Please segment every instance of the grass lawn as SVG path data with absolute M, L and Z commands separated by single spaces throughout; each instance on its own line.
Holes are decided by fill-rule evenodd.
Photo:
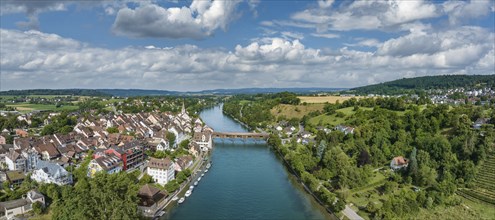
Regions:
M 47 211 L 49 211 L 45 214 L 44 214 L 37 216 L 31 217 L 28 219 L 33 220 L 51 220 L 52 218 L 52 213 L 50 209 L 49 207 Z
M 109 99 L 105 101 L 104 101 L 99 102 L 104 105 L 116 103 L 122 101 L 126 100 L 124 99 Z
M 318 116 L 314 117 L 309 120 L 309 123 L 316 126 L 321 125 L 328 125 L 335 126 L 340 124 L 344 124 L 345 120 L 345 117 L 338 117 L 334 114 L 330 115 L 323 114 Z M 354 107 L 346 107 L 348 108 L 344 108 L 336 110 L 338 112 L 344 113 L 346 117 L 354 114 L 355 112 L 353 111 Z M 372 108 L 360 107 L 361 110 L 372 110 Z
M 6 105 L 10 107 L 14 107 L 19 111 L 25 113 L 30 112 L 34 110 L 44 110 L 57 111 L 70 110 L 74 110 L 78 109 L 78 106 L 63 106 L 58 108 L 54 105 L 34 104 L 22 103 L 18 103 L 20 104 L 12 104 Z
M 325 104 L 317 104 L 297 105 L 298 106 L 292 105 L 280 104 L 271 109 L 271 114 L 275 116 L 276 117 L 283 115 L 284 116 L 288 118 L 286 119 L 296 118 L 300 119 L 311 112 L 316 111 L 323 111 L 324 105 Z
M 317 116 L 310 119 L 309 122 L 311 124 L 316 126 L 323 125 L 328 125 L 335 126 L 339 124 L 342 124 L 346 121 L 344 120 L 346 119 L 337 117 L 334 115 L 329 115 L 323 114 L 318 116 Z
M 353 193 L 349 196 L 348 201 L 359 207 L 364 207 L 369 203 L 367 202 L 373 201 L 379 203 L 379 199 L 382 199 L 387 196 L 381 195 L 379 195 L 378 191 L 375 189 L 377 188 L 384 184 L 386 180 L 386 176 L 383 173 L 379 172 L 374 172 L 374 175 L 370 181 L 369 184 L 363 187 L 357 188 L 350 191 Z
M 412 219 L 431 220 L 441 219 L 464 219 L 468 220 L 489 219 L 495 219 L 495 207 L 488 205 L 480 203 L 475 203 L 471 201 L 463 199 L 461 204 L 459 205 L 447 207 L 445 206 L 438 206 L 431 210 L 424 209 L 420 209 L 419 213 L 414 213 L 411 217 Z

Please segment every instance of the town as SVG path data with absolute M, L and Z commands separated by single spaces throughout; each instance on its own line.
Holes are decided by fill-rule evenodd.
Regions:
M 177 195 L 186 185 L 190 184 L 199 169 L 207 165 L 209 152 L 212 148 L 212 129 L 198 118 L 192 118 L 188 113 L 183 105 L 180 112 L 174 114 L 170 112 L 160 112 L 117 114 L 109 113 L 84 117 L 77 117 L 73 130 L 65 134 L 55 132 L 53 135 L 31 136 L 22 128 L 10 130 L 4 129 L 0 138 L 0 160 L 2 167 L 0 178 L 5 192 L 17 193 L 22 190 L 23 181 L 34 181 L 40 184 L 71 185 L 75 184 L 72 171 L 81 167 L 86 160 L 86 176 L 91 178 L 101 173 L 112 174 L 122 172 L 139 172 L 139 179 L 150 179 L 139 190 L 138 195 L 140 199 L 139 206 L 143 216 L 154 217 L 172 200 L 177 200 Z M 33 209 L 48 206 L 43 195 L 35 189 L 30 189 L 20 198 L 0 203 L 2 216 L 9 219 L 13 217 L 27 213 Z M 17 119 L 24 122 L 29 126 L 32 122 L 29 114 L 18 115 Z M 45 120 L 45 125 L 49 125 L 51 119 L 58 117 L 61 113 L 50 113 L 49 119 Z M 9 135 L 14 132 L 13 144 L 7 144 L 4 135 Z M 71 113 L 67 117 L 78 116 Z M 2 194 L 3 198 L 9 194 Z

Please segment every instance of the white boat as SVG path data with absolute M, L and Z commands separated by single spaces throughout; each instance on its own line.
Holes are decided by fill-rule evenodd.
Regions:
M 161 210 L 163 211 L 160 211 L 157 215 L 161 217 L 162 216 L 165 214 L 165 211 Z
M 191 192 L 193 191 L 189 190 L 187 192 L 186 190 L 185 196 L 188 197 L 193 193 Z
M 194 181 L 194 186 L 197 186 L 198 182 L 197 180 L 195 183 Z
M 189 188 L 191 192 L 194 188 L 194 186 L 191 186 Z
M 211 163 L 208 163 L 206 166 L 207 170 L 208 169 L 211 167 Z
M 204 176 L 204 172 L 201 176 L 202 178 Z
M 172 201 L 175 201 L 179 199 L 177 198 L 179 197 L 175 196 L 172 198 Z
M 180 204 L 184 202 L 185 200 L 185 198 L 183 197 L 179 199 L 178 203 Z
M 208 172 L 208 168 L 207 170 L 206 168 L 205 173 Z
M 201 178 L 200 176 L 197 181 L 198 183 L 201 179 Z

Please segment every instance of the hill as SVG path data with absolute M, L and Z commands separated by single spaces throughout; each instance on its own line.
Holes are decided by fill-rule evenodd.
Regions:
M 109 94 L 103 92 L 98 90 L 88 89 L 31 89 L 29 90 L 16 90 L 2 91 L 1 90 L 0 95 L 9 96 L 18 96 L 39 95 L 49 95 L 60 96 L 64 95 L 81 96 L 109 96 Z
M 248 94 L 268 94 L 284 92 L 291 92 L 301 94 L 312 94 L 320 92 L 332 92 L 346 90 L 342 88 L 243 88 L 239 89 L 220 89 L 186 92 L 163 90 L 130 89 L 42 89 L 1 91 L 0 96 L 5 95 L 16 96 L 39 95 L 62 95 L 85 96 L 117 96 L 122 97 L 145 96 L 176 96 L 199 95 L 225 95 Z
M 495 75 L 444 75 L 440 76 L 428 76 L 412 78 L 405 78 L 383 83 L 355 88 L 348 91 L 348 93 L 365 94 L 382 94 L 391 95 L 409 93 L 418 93 L 422 90 L 435 89 L 446 89 L 462 87 L 469 87 L 486 86 L 491 87 L 495 86 Z

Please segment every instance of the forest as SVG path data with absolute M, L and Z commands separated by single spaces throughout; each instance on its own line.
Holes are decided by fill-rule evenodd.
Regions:
M 273 94 L 262 95 L 264 94 L 250 95 L 239 95 L 229 98 L 227 102 L 224 102 L 223 111 L 225 114 L 237 119 L 251 127 L 259 127 L 264 128 L 267 124 L 275 119 L 271 113 L 270 114 L 270 109 L 279 104 L 286 104 L 297 105 L 300 103 L 300 99 L 294 93 L 285 92 L 281 93 Z
M 414 94 L 418 94 L 422 93 L 426 90 L 433 89 L 447 89 L 463 87 L 470 88 L 475 88 L 481 86 L 491 87 L 495 86 L 495 75 L 444 75 L 440 76 L 428 76 L 412 78 L 405 78 L 383 83 L 355 88 L 348 91 L 345 93 L 353 93 L 361 95 L 374 94 L 396 95 L 409 93 Z
M 420 210 L 429 210 L 439 206 L 455 206 L 461 203 L 460 197 L 456 195 L 457 190 L 475 188 L 476 177 L 486 160 L 495 154 L 495 133 L 494 128 L 495 110 L 487 106 L 462 105 L 458 106 L 434 105 L 424 99 L 413 102 L 404 98 L 386 98 L 370 99 L 351 99 L 340 103 L 325 105 L 325 114 L 338 114 L 334 111 L 343 108 L 353 107 L 353 114 L 345 117 L 345 125 L 355 128 L 353 135 L 334 130 L 328 133 L 321 131 L 315 134 L 313 143 L 307 144 L 297 143 L 295 137 L 287 144 L 283 144 L 279 135 L 274 132 L 269 140 L 269 144 L 278 152 L 305 184 L 327 207 L 335 212 L 341 211 L 346 203 L 363 200 L 367 203 L 361 204 L 360 209 L 367 217 L 379 219 L 390 219 L 400 217 L 410 217 Z M 235 97 L 224 104 L 224 110 L 236 118 L 254 128 L 271 123 L 277 123 L 274 117 L 269 114 L 272 107 L 281 101 L 276 95 Z M 389 170 L 390 161 L 396 156 L 402 156 L 410 162 L 408 167 L 394 172 Z M 473 129 L 472 124 L 479 118 L 491 118 L 488 125 L 484 125 L 481 129 Z M 305 125 L 307 118 L 303 118 L 300 122 Z M 369 198 L 361 198 L 365 193 Z M 371 199 L 377 196 L 381 199 Z

